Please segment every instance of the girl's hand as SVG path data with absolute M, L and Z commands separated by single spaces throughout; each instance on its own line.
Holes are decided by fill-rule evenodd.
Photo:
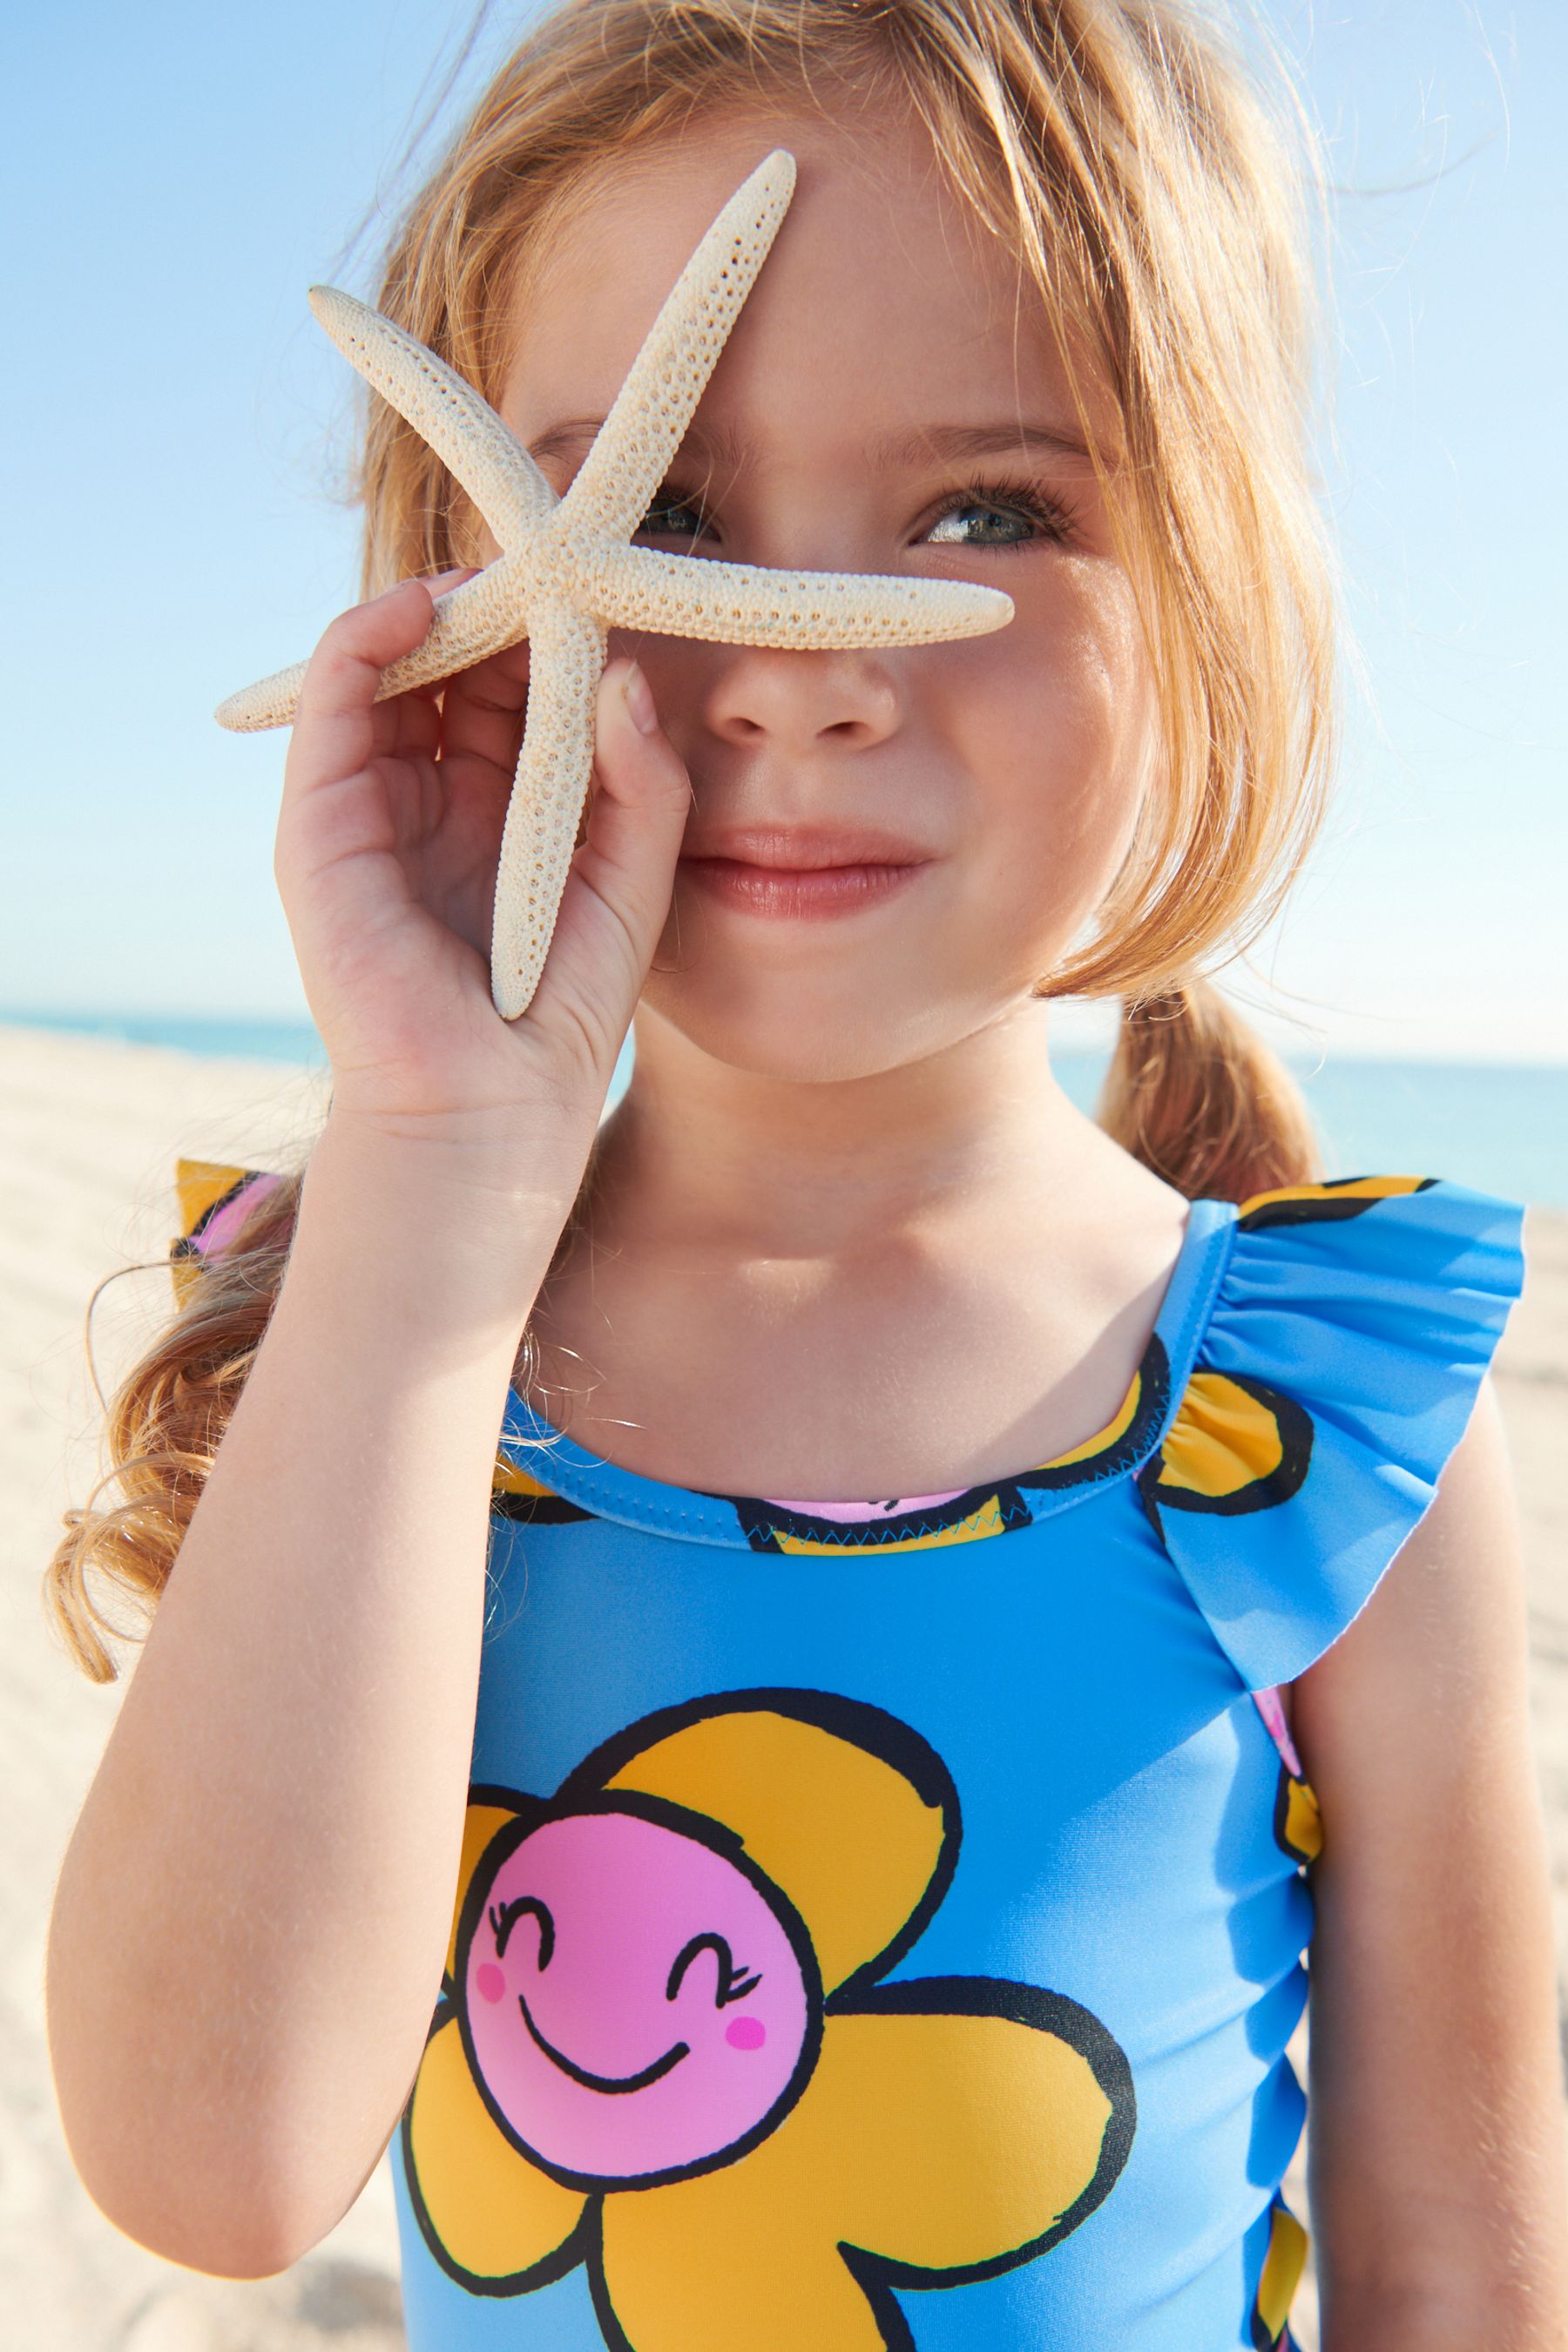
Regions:
M 288 760 L 274 866 L 306 992 L 333 1069 L 332 1119 L 500 1159 L 542 1140 L 564 1147 L 561 1183 L 574 1193 L 621 1045 L 667 914 L 691 793 L 684 768 L 659 728 L 643 675 L 627 660 L 610 664 L 599 688 L 595 788 L 540 987 L 527 1013 L 510 1024 L 494 1011 L 489 990 L 489 938 L 496 869 L 527 698 L 527 646 L 494 656 L 435 690 L 374 701 L 381 670 L 424 639 L 435 594 L 466 575 L 455 572 L 429 583 L 411 580 L 331 624 L 309 665 Z

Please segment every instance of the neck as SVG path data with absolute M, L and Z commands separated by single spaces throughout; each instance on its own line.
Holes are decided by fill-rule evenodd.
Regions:
M 1097 1159 L 1123 1157 L 1068 1101 L 1051 1074 L 1047 1047 L 1048 1007 L 1031 1000 L 931 1057 L 867 1077 L 816 1083 L 760 1076 L 720 1063 L 646 1008 L 637 1018 L 636 1075 L 602 1139 L 596 1195 L 617 1233 L 750 1257 L 859 1257 L 956 1218 L 1005 1215 L 1014 1204 L 1037 1216 L 1069 1196 Z

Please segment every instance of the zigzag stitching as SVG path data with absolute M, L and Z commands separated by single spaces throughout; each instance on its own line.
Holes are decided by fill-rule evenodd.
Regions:
M 878 1549 L 921 1541 L 930 1536 L 949 1535 L 985 1510 L 984 1501 L 959 1519 L 919 1519 L 912 1524 L 904 1517 L 880 1524 L 863 1522 L 836 1529 L 829 1522 L 817 1522 L 810 1538 L 798 1538 L 846 1549 Z M 1004 1504 L 999 1491 L 988 1497 L 997 1504 L 1004 1534 L 1033 1525 L 1035 1517 L 1021 1496 Z M 795 1532 L 778 1523 L 759 1519 L 753 1523 L 756 1532 L 775 1537 Z

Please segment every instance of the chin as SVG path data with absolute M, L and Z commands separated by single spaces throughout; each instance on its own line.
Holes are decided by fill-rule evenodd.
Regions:
M 928 976 L 924 992 L 912 987 L 899 999 L 868 991 L 789 981 L 760 985 L 756 974 L 724 987 L 707 974 L 699 987 L 691 975 L 654 972 L 644 990 L 644 1003 L 699 1051 L 719 1064 L 770 1081 L 804 1085 L 827 1085 L 865 1081 L 924 1060 L 958 1042 L 986 1016 L 969 1004 L 932 998 Z

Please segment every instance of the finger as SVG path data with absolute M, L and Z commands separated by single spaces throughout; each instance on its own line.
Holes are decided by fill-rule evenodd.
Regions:
M 445 680 L 433 680 L 409 688 L 400 695 L 377 698 L 391 714 L 395 730 L 394 748 L 399 754 L 413 753 L 437 754 L 441 741 Z M 416 575 L 433 600 L 476 576 L 476 567 L 457 567 L 431 575 Z M 378 730 L 384 722 L 379 715 L 376 723 Z
M 528 696 L 529 669 L 526 642 L 493 656 L 448 680 L 443 702 L 442 750 L 444 757 L 471 757 L 494 767 L 508 782 L 515 767 Z
M 441 745 L 443 723 L 440 696 L 436 689 L 417 689 L 378 706 L 377 729 L 385 724 L 384 714 L 390 712 L 394 728 L 391 743 L 379 746 L 401 758 L 423 755 L 435 759 Z
M 375 698 L 384 669 L 418 646 L 428 633 L 434 607 L 428 589 L 419 581 L 405 581 L 379 597 L 340 616 L 327 628 L 306 669 L 286 773 L 285 802 L 360 772 L 384 744 L 384 729 L 378 728 Z
M 477 576 L 479 566 L 459 566 L 431 575 L 420 575 L 423 583 L 428 590 L 433 598 L 446 593 Z
M 586 838 L 577 858 L 582 877 L 615 908 L 627 926 L 643 969 L 650 961 L 669 908 L 676 866 L 692 803 L 690 782 L 684 764 L 661 727 L 646 677 L 635 661 L 618 660 L 607 667 L 599 687 L 595 724 L 595 790 L 590 802 Z

